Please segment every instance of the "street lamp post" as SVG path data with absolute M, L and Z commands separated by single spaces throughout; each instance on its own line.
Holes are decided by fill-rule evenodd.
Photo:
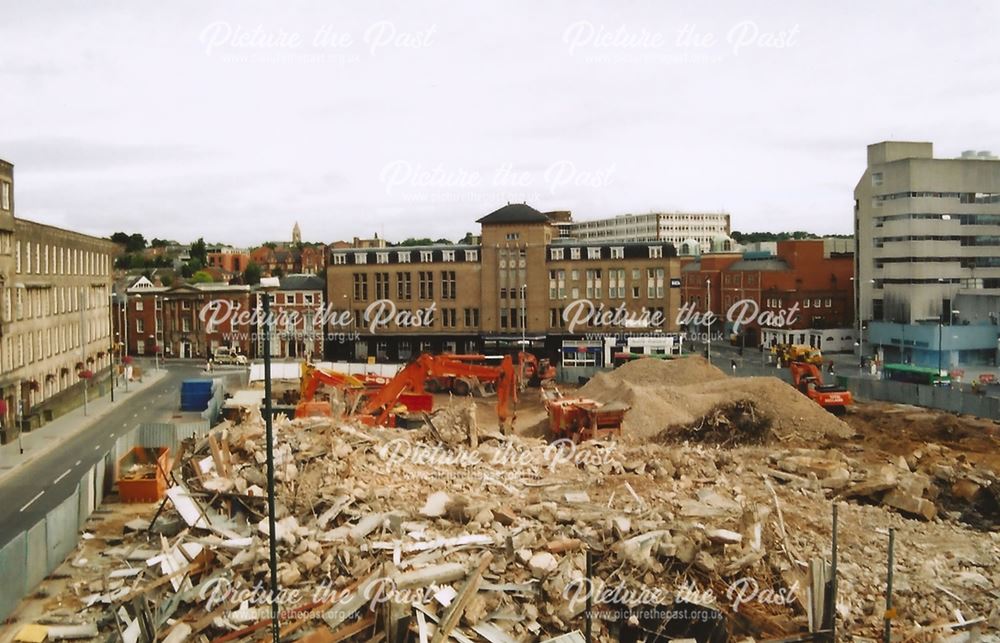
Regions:
M 526 306 L 525 297 L 527 284 L 522 284 L 521 289 L 521 336 L 522 334 L 521 343 L 521 351 L 526 351 L 526 347 L 527 343 L 526 338 Z
M 121 358 L 125 388 L 125 392 L 128 393 L 129 375 L 126 362 L 128 357 L 128 333 L 129 329 L 128 320 L 128 312 L 129 298 L 126 290 L 123 300 L 123 339 L 122 354 Z
M 155 333 L 149 336 L 153 343 L 154 359 L 154 370 L 159 371 L 158 351 L 158 347 L 156 343 L 156 337 Z
M 271 370 L 271 343 L 270 294 L 267 289 L 262 289 L 264 328 L 263 346 L 264 350 L 264 383 L 265 387 L 264 404 L 264 414 L 266 434 L 266 457 L 268 504 L 269 563 L 271 598 L 271 630 L 274 643 L 278 643 L 280 630 L 279 623 L 278 587 L 276 541 L 274 456 L 273 413 L 271 395 L 272 391 Z
M 706 355 L 708 363 L 711 364 L 712 315 L 711 298 L 711 279 L 707 277 L 706 282 L 707 318 L 708 322 L 707 326 Z
M 114 390 L 117 385 L 117 379 L 116 366 L 114 360 L 114 343 L 117 335 L 113 332 L 114 317 L 113 316 L 113 309 L 114 293 L 110 290 L 109 295 L 109 358 L 111 383 L 110 390 L 110 401 L 114 403 Z

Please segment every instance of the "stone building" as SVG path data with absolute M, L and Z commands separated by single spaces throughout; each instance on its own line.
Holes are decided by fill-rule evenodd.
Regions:
M 31 428 L 47 421 L 75 402 L 82 389 L 82 375 L 99 374 L 111 365 L 111 289 L 113 257 L 117 247 L 110 241 L 15 217 L 13 164 L 0 160 L 0 332 L 0 418 L 3 442 L 17 436 L 18 427 Z

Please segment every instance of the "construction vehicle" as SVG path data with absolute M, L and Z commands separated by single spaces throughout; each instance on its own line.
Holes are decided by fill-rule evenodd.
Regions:
M 484 395 L 492 391 L 500 374 L 486 364 L 490 357 L 480 354 L 451 354 L 447 353 L 432 357 L 441 365 L 436 375 L 428 376 L 424 384 L 425 391 L 433 393 L 444 392 L 451 392 L 459 396 L 465 396 L 474 391 L 478 391 Z M 492 369 L 488 371 L 478 370 L 476 374 L 470 374 L 466 366 L 481 366 Z M 453 364 L 458 368 L 449 370 L 446 365 Z
M 522 384 L 533 387 L 541 387 L 544 383 L 549 382 L 555 379 L 557 374 L 556 368 L 548 358 L 538 358 L 534 354 L 526 352 L 519 352 L 519 363 L 521 367 L 521 372 Z
M 566 398 L 556 387 L 543 387 L 542 396 L 549 420 L 549 432 L 553 439 L 571 439 L 575 444 L 586 440 L 612 438 L 620 435 L 624 415 L 631 407 L 619 401 L 605 404 L 589 398 Z
M 334 413 L 329 400 L 324 401 L 314 400 L 318 387 L 322 384 L 330 385 L 342 393 L 345 410 L 349 413 L 352 406 L 356 404 L 360 395 L 365 389 L 365 381 L 355 376 L 319 368 L 307 362 L 302 365 L 300 392 L 300 398 L 295 410 L 295 418 L 319 416 L 331 417 Z
M 825 409 L 836 415 L 842 415 L 846 410 L 846 406 L 853 403 L 852 394 L 844 388 L 834 384 L 828 385 L 824 384 L 820 368 L 812 363 L 801 361 L 789 363 L 793 385 L 801 392 Z
M 810 363 L 821 367 L 824 361 L 820 350 L 807 345 L 795 344 L 777 344 L 771 348 L 771 352 L 775 354 L 781 365 L 788 365 L 794 362 L 801 362 Z
M 497 413 L 502 432 L 509 429 L 515 418 L 514 404 L 517 400 L 517 377 L 512 358 L 506 355 L 498 366 L 471 364 L 449 355 L 434 356 L 426 353 L 419 356 L 396 374 L 385 386 L 369 394 L 360 405 L 356 414 L 365 424 L 395 426 L 396 415 L 406 410 L 415 410 L 405 400 L 407 395 L 427 395 L 425 386 L 428 381 L 439 381 L 442 377 L 494 382 L 497 396 Z

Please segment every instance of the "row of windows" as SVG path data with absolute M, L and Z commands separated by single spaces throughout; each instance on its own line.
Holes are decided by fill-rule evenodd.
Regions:
M 49 287 L 48 292 L 38 288 L 29 289 L 21 287 L 3 288 L 3 319 L 7 322 L 17 320 L 44 317 L 51 315 L 76 312 L 80 310 L 81 305 L 87 310 L 107 307 L 110 303 L 107 287 L 67 287 Z
M 421 316 L 421 328 L 433 328 L 437 326 L 444 328 L 459 328 L 459 320 L 464 321 L 464 328 L 478 328 L 480 324 L 480 308 L 464 308 L 459 316 L 459 309 L 453 308 L 438 308 L 434 314 L 426 313 Z M 371 320 L 365 320 L 365 309 L 354 309 L 351 316 L 356 327 L 362 328 L 369 324 Z M 399 310 L 397 319 L 415 318 L 416 314 L 410 310 Z M 344 311 L 338 311 L 337 318 Z
M 883 243 L 890 242 L 917 241 L 959 241 L 962 246 L 987 246 L 1000 245 L 1000 236 L 992 235 L 904 235 L 900 236 L 894 236 L 874 237 L 875 247 L 883 247 Z
M 435 300 L 435 275 L 433 271 L 419 271 L 417 275 L 418 299 L 425 300 Z M 395 295 L 396 299 L 405 301 L 413 298 L 413 287 L 412 272 L 396 272 L 395 277 L 396 286 Z M 457 286 L 456 271 L 440 271 L 440 299 L 452 300 L 457 298 Z M 379 272 L 374 274 L 374 300 L 387 299 L 391 298 L 390 272 Z M 369 300 L 369 281 L 367 273 L 353 273 L 353 295 L 356 300 Z
M 419 261 L 423 263 L 430 263 L 434 261 L 434 251 L 428 250 L 419 251 L 395 251 L 397 263 L 411 263 L 413 252 L 419 253 Z M 462 251 L 465 261 L 470 262 L 475 262 L 479 260 L 479 250 L 465 250 L 461 251 L 451 250 L 442 250 L 441 255 L 441 262 L 455 262 L 458 253 Z M 374 252 L 375 264 L 390 264 L 390 251 Z M 353 253 L 355 265 L 363 265 L 368 263 L 368 256 L 372 253 L 359 252 Z M 343 265 L 347 263 L 348 253 L 333 253 L 333 265 Z
M 568 323 L 564 316 L 565 308 L 549 308 L 549 328 L 567 328 Z M 660 327 L 666 319 L 664 307 L 644 307 L 643 312 L 648 311 L 650 322 L 656 320 L 660 322 L 653 326 Z M 595 328 L 607 324 L 599 324 L 602 320 L 596 315 L 588 317 L 586 327 Z
M 633 299 L 640 298 L 642 285 L 641 278 L 642 272 L 638 269 L 631 270 L 631 284 L 626 283 L 626 269 L 608 269 L 607 274 L 607 299 L 624 299 L 630 284 Z M 567 292 L 566 270 L 549 270 L 549 299 L 566 299 L 568 294 L 574 299 L 579 299 L 580 288 L 571 286 Z M 662 298 L 665 294 L 665 270 L 661 268 L 647 268 L 645 284 L 648 298 Z M 602 269 L 585 270 L 586 298 L 604 299 Z M 579 272 L 573 269 L 571 283 L 578 281 Z
M 887 263 L 911 263 L 915 264 L 926 263 L 958 263 L 964 268 L 983 268 L 1000 267 L 1000 257 L 993 256 L 981 257 L 949 257 L 943 256 L 921 257 L 908 257 L 891 257 L 879 258 L 876 262 L 876 267 L 880 269 Z
M 110 273 L 110 256 L 106 254 L 72 248 L 59 247 L 37 242 L 23 242 L 19 240 L 15 242 L 15 273 L 36 274 L 104 275 Z M 22 263 L 22 246 L 24 260 Z
M 565 248 L 551 248 L 549 254 L 550 260 L 555 261 L 564 260 L 566 256 Z M 600 260 L 602 255 L 600 247 L 588 247 L 586 250 L 586 258 L 589 260 Z M 609 249 L 611 259 L 625 259 L 625 250 L 624 246 L 614 246 Z M 652 259 L 658 259 L 663 257 L 663 246 L 648 246 L 648 257 Z M 576 247 L 568 248 L 569 252 L 569 257 L 572 261 L 581 259 L 583 249 Z
M 1000 225 L 1000 214 L 958 214 L 936 213 L 907 213 L 903 214 L 888 215 L 875 217 L 875 227 L 882 227 L 884 222 L 893 221 L 916 221 L 927 220 L 958 221 L 962 225 Z
M 78 352 L 80 345 L 81 335 L 79 322 L 72 323 L 5 337 L 2 344 L 3 354 L 0 363 L 4 373 L 68 352 Z M 91 343 L 100 339 L 107 339 L 109 332 L 109 321 L 101 318 L 85 325 L 86 343 Z

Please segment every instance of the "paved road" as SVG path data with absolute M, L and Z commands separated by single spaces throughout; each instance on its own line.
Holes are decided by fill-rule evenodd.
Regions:
M 167 375 L 157 383 L 140 392 L 133 391 L 125 394 L 121 388 L 116 391 L 116 408 L 93 426 L 70 438 L 60 447 L 20 468 L 0 483 L 0 548 L 19 533 L 43 519 L 48 512 L 72 494 L 82 474 L 107 453 L 119 435 L 127 432 L 141 422 L 155 420 L 178 407 L 180 380 L 198 376 L 202 373 L 197 366 L 185 364 L 172 364 L 167 367 Z

